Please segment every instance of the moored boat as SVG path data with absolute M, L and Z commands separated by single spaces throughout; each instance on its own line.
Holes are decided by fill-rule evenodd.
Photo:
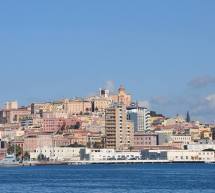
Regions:
M 8 165 L 8 167 L 13 166 L 18 166 L 19 164 L 20 163 L 16 160 L 16 156 L 13 154 L 11 155 L 7 154 L 3 160 L 0 160 L 0 167 L 3 166 L 7 167 Z

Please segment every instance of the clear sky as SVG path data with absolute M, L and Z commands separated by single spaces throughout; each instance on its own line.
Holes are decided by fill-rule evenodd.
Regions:
M 0 1 L 0 79 L 1 83 L 0 92 L 0 104 L 4 105 L 5 101 L 17 99 L 20 104 L 27 104 L 33 101 L 43 101 L 67 97 L 84 96 L 95 93 L 98 88 L 105 86 L 107 81 L 114 84 L 116 89 L 122 83 L 132 95 L 135 100 L 140 100 L 150 105 L 151 109 L 167 115 L 185 114 L 188 109 L 191 113 L 192 118 L 210 121 L 215 121 L 215 0 L 167 0 L 163 1 L 157 0 L 146 1 L 142 0 L 96 0 L 60 0 L 39 0 L 33 1 L 11 0 L 9 1 Z

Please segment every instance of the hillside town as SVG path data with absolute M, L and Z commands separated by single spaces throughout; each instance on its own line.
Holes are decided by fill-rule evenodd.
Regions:
M 64 99 L 50 102 L 32 103 L 26 106 L 19 106 L 18 101 L 12 101 L 6 102 L 5 106 L 0 110 L 0 160 L 4 160 L 7 156 L 12 155 L 21 163 L 28 162 L 66 163 L 84 161 L 98 162 L 125 161 L 158 160 L 177 162 L 214 162 L 215 158 L 215 125 L 205 124 L 191 119 L 189 112 L 185 116 L 167 117 L 143 106 L 139 103 L 132 100 L 132 95 L 128 93 L 124 87 L 121 85 L 117 92 L 112 92 L 106 89 L 100 89 L 97 95 L 83 98 Z

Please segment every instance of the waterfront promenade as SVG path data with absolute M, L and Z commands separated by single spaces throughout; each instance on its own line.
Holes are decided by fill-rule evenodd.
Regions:
M 30 166 L 39 165 L 81 165 L 98 164 L 107 164 L 105 165 L 112 164 L 164 164 L 189 163 L 196 163 L 196 164 L 200 163 L 211 164 L 215 163 L 215 159 L 214 161 L 206 162 L 208 161 L 201 161 L 197 160 L 195 161 L 191 160 L 181 161 L 160 160 L 98 160 L 96 161 L 85 160 L 81 161 L 67 161 L 61 162 L 57 161 L 41 162 L 35 161 L 22 163 L 20 166 L 27 166 L 32 165 Z

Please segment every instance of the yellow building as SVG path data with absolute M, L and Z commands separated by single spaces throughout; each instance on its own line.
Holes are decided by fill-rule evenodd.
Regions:
M 99 112 L 103 111 L 109 107 L 110 107 L 111 103 L 112 105 L 112 100 L 109 98 L 94 98 L 93 100 L 92 98 L 92 103 L 93 101 L 95 111 L 99 111 Z
M 114 149 L 118 151 L 129 150 L 133 145 L 134 131 L 134 127 L 133 123 L 127 120 L 126 106 L 121 104 L 117 104 L 105 110 L 105 122 L 106 142 L 106 148 Z
M 64 109 L 66 114 L 67 113 L 71 115 L 76 114 L 80 114 L 84 113 L 89 112 L 92 110 L 92 103 L 90 101 L 86 100 L 85 100 L 79 99 L 81 100 L 65 100 L 64 105 Z
M 131 95 L 127 94 L 125 88 L 123 86 L 120 86 L 119 90 L 118 88 L 118 95 L 112 95 L 111 97 L 112 101 L 117 103 L 121 103 L 127 106 L 128 106 L 132 103 L 132 99 Z

